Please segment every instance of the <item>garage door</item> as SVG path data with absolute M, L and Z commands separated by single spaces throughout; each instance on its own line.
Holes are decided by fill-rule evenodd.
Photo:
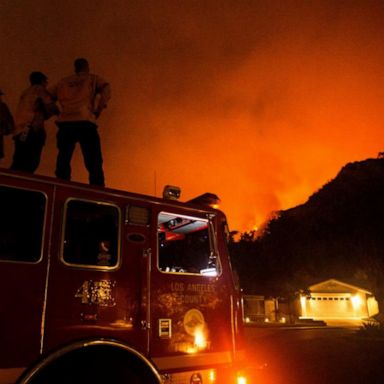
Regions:
M 306 311 L 308 317 L 319 318 L 333 318 L 354 317 L 357 315 L 353 307 L 350 297 L 346 296 L 320 296 L 312 295 L 306 302 Z

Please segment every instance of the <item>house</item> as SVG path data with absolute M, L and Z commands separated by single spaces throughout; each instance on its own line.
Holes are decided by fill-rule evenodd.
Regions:
M 277 298 L 266 298 L 260 295 L 243 295 L 243 309 L 244 311 L 243 316 L 245 323 L 253 323 L 276 322 L 282 319 L 278 319 L 279 305 Z
M 371 292 L 359 287 L 334 279 L 330 279 L 308 287 L 308 293 L 300 295 L 300 318 L 309 318 L 325 320 L 326 319 L 362 319 L 371 317 L 379 312 L 378 303 Z

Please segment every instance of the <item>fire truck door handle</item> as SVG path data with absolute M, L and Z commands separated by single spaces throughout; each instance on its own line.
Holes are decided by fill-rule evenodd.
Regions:
M 143 257 L 146 258 L 151 257 L 151 248 L 146 248 L 148 249 L 143 249 Z
M 142 330 L 146 330 L 150 328 L 150 323 L 145 320 L 142 320 L 141 322 L 141 326 Z

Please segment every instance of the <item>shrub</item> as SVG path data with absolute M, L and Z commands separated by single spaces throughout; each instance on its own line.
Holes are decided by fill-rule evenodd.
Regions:
M 383 337 L 384 339 L 384 323 L 382 322 L 376 321 L 378 320 L 369 319 L 369 320 L 363 323 L 362 328 L 361 326 L 357 333 L 361 336 L 368 337 L 373 337 L 377 338 L 378 337 Z

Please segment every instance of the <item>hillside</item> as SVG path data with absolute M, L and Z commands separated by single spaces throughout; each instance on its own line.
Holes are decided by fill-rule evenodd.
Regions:
M 238 270 L 243 287 L 248 291 L 269 294 L 288 294 L 323 279 L 338 278 L 371 289 L 379 296 L 384 296 L 384 288 L 381 283 L 384 278 L 384 158 L 377 158 L 348 164 L 342 168 L 336 177 L 311 196 L 305 204 L 280 212 L 268 225 L 262 236 L 253 241 L 243 241 L 232 245 L 233 262 Z

